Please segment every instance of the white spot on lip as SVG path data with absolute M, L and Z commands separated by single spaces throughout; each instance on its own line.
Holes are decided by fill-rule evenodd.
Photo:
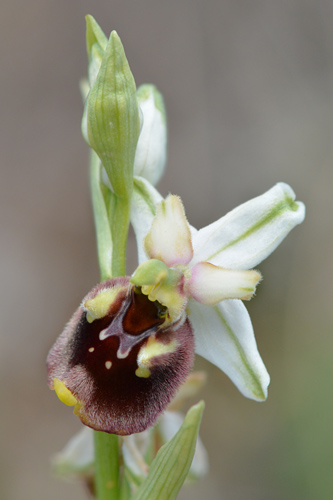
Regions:
M 110 361 L 106 361 L 105 364 L 106 369 L 110 370 L 109 369 L 111 368 L 112 364 L 112 362 Z
M 99 334 L 99 338 L 101 341 L 107 338 L 107 329 L 102 330 Z
M 93 351 L 94 353 L 95 348 L 93 347 L 91 347 L 87 350 L 92 353 Z

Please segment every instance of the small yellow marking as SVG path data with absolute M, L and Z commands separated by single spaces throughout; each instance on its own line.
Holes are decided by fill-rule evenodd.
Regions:
M 92 353 L 93 351 L 94 353 L 95 348 L 93 347 L 91 347 L 87 350 Z
M 75 397 L 65 385 L 64 383 L 57 378 L 54 378 L 54 389 L 57 395 L 60 400 L 61 401 L 68 406 L 75 406 L 78 404 L 78 400 Z
M 118 286 L 111 288 L 105 289 L 100 292 L 93 298 L 86 301 L 83 306 L 87 313 L 86 316 L 88 322 L 91 323 L 96 319 L 103 318 L 107 313 L 111 305 L 114 301 L 119 292 L 123 287 Z
M 150 369 L 152 365 L 151 360 L 156 357 L 160 356 L 164 354 L 173 353 L 177 349 L 178 343 L 175 339 L 168 344 L 164 344 L 156 340 L 156 335 L 151 335 L 148 340 L 145 346 L 141 347 L 137 357 L 137 361 L 138 367 L 135 373 L 137 377 L 144 378 L 148 378 L 151 374 Z
M 110 361 L 106 361 L 105 364 L 106 369 L 108 369 L 109 370 L 112 366 L 112 362 Z
M 148 368 L 140 367 L 136 369 L 135 374 L 137 377 L 142 378 L 149 378 L 151 374 L 150 370 Z
M 88 312 L 87 311 L 86 318 L 89 323 L 91 323 L 97 318 L 95 318 Z

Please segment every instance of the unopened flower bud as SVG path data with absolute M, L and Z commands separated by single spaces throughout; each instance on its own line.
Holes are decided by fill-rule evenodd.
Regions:
M 167 129 L 166 116 L 163 98 L 154 85 L 146 84 L 139 87 L 137 91 L 137 97 L 140 108 L 142 112 L 142 126 L 136 150 L 134 166 L 134 175 L 140 176 L 146 178 L 151 184 L 156 185 L 162 176 L 164 171 L 166 161 Z
M 139 111 L 136 96 L 136 86 L 119 36 L 113 31 L 103 53 L 103 37 L 95 25 L 93 31 L 90 18 L 87 22 L 87 46 L 90 57 L 90 66 L 89 75 L 92 85 L 86 101 L 82 122 L 82 132 L 85 139 L 98 155 L 110 181 L 113 191 L 117 196 L 129 199 L 132 191 L 134 158 L 140 129 Z M 101 65 L 98 70 L 99 59 L 102 55 Z

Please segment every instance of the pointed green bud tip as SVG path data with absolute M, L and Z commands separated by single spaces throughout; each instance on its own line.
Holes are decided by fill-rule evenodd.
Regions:
M 92 56 L 91 65 L 91 81 L 95 78 L 86 101 L 82 122 L 82 132 L 85 139 L 99 157 L 105 169 L 114 192 L 117 196 L 129 198 L 131 194 L 133 183 L 133 169 L 135 153 L 140 130 L 140 123 L 138 107 L 136 96 L 136 86 L 120 39 L 117 33 L 113 31 L 104 49 L 104 45 L 102 32 L 93 18 L 89 17 L 87 21 L 87 45 L 89 52 Z
M 156 185 L 162 176 L 165 168 L 167 153 L 167 128 L 165 108 L 163 98 L 161 94 L 154 85 L 148 84 L 144 84 L 139 87 L 137 91 L 137 99 L 140 107 L 142 124 L 141 125 L 141 131 L 136 151 L 134 167 L 134 175 L 141 176 L 147 179 L 151 184 Z
M 88 58 L 90 58 L 92 48 L 96 43 L 100 47 L 103 53 L 107 45 L 108 40 L 104 33 L 92 15 L 86 15 L 86 42 Z
M 86 43 L 88 58 L 88 76 L 90 87 L 94 84 L 102 62 L 104 52 L 108 42 L 107 38 L 102 30 L 96 21 L 91 15 L 86 15 Z
M 204 402 L 202 401 L 190 409 L 187 414 L 181 427 L 174 437 L 159 450 L 152 464 L 148 475 L 135 494 L 134 500 L 145 500 L 149 498 L 157 498 L 160 500 L 175 500 L 186 478 L 191 466 L 195 451 L 198 434 L 204 408 Z

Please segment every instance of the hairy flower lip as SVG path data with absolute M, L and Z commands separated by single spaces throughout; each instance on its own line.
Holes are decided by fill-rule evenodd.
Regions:
M 185 315 L 176 323 L 163 328 L 164 318 L 159 317 L 159 308 L 142 294 L 135 292 L 128 278 L 119 277 L 107 281 L 97 286 L 86 296 L 48 355 L 47 363 L 49 376 L 48 381 L 50 388 L 54 388 L 53 382 L 56 377 L 70 393 L 66 400 L 71 402 L 70 394 L 81 404 L 75 407 L 75 413 L 84 424 L 96 430 L 122 435 L 140 432 L 152 425 L 174 396 L 180 384 L 184 382 L 190 372 L 194 359 L 194 338 L 190 323 Z M 113 311 L 111 315 L 89 322 L 83 305 L 109 287 L 128 287 L 128 293 L 120 293 L 121 297 L 118 314 Z M 145 330 L 137 335 L 126 334 L 122 329 L 126 324 L 132 328 L 142 319 Z M 131 348 L 127 351 L 127 344 L 121 351 L 119 339 L 123 335 L 127 335 Z M 109 327 L 109 323 L 114 326 L 115 331 L 110 335 L 105 332 Z M 156 326 L 150 327 L 149 322 Z

